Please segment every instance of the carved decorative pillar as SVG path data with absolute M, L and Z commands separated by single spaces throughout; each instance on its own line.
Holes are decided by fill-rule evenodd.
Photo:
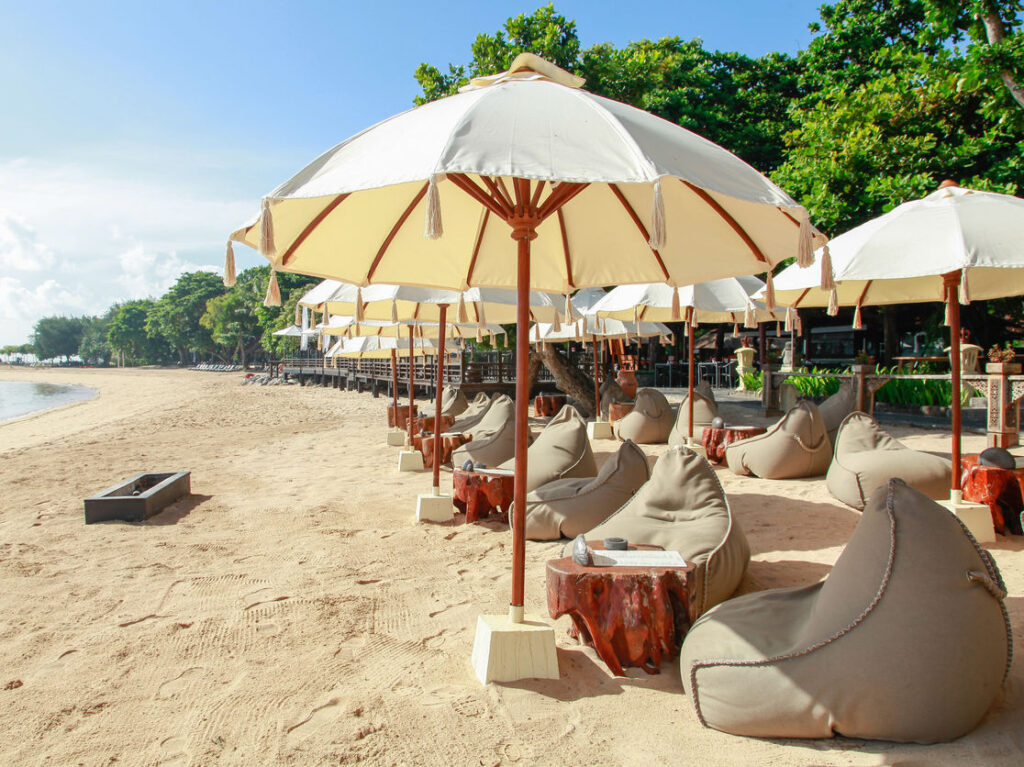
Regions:
M 989 446 L 1008 448 L 1019 444 L 1020 399 L 1024 394 L 1024 381 L 1010 381 L 1008 376 L 1019 374 L 1022 366 L 1017 363 L 986 363 L 987 380 L 988 420 L 987 429 Z

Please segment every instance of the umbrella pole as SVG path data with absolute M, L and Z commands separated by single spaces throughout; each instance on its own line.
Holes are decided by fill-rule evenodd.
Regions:
M 509 620 L 513 623 L 522 623 L 524 612 L 525 553 L 525 521 L 528 437 L 529 361 L 529 336 L 530 242 L 536 235 L 535 228 L 513 228 L 513 238 L 517 240 L 518 259 L 517 282 L 516 397 L 514 501 L 512 555 L 513 561 L 512 584 L 512 599 L 509 611 Z
M 960 339 L 960 317 L 958 293 L 961 276 L 958 270 L 943 276 L 951 337 L 950 351 L 951 359 L 951 390 L 952 398 L 951 405 L 952 427 L 952 485 L 951 500 L 955 503 L 960 502 L 962 493 L 961 480 L 961 374 Z
M 595 403 L 595 421 L 601 421 L 601 416 L 600 390 L 599 375 L 600 356 L 601 350 L 596 339 L 596 335 L 592 334 L 591 338 L 592 342 L 594 369 Z
M 407 426 L 408 432 L 408 439 L 407 446 L 411 451 L 413 444 L 414 427 L 413 422 L 414 396 L 414 369 L 413 365 L 414 361 L 414 329 L 413 325 L 409 325 L 409 356 L 408 361 L 409 391 L 409 400 Z
M 392 393 L 394 409 L 396 420 L 399 412 L 398 383 L 397 364 L 397 351 L 393 348 L 391 352 Z
M 439 346 L 436 385 L 436 395 L 434 425 L 433 472 L 433 492 L 435 496 L 440 494 L 439 485 L 439 480 L 441 457 L 441 431 L 442 389 L 444 382 L 445 341 L 447 304 L 441 304 L 439 314 Z
M 693 317 L 693 307 L 689 308 L 687 320 L 688 369 L 688 443 L 691 447 L 694 443 L 693 423 L 694 403 L 694 340 Z

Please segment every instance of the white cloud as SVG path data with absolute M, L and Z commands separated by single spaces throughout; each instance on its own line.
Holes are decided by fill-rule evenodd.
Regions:
M 5 274 L 14 271 L 35 272 L 50 268 L 54 263 L 54 256 L 50 249 L 39 240 L 36 231 L 21 217 L 11 211 L 0 210 L 0 268 Z
M 37 320 L 44 316 L 82 314 L 87 306 L 80 295 L 68 289 L 53 279 L 47 279 L 31 288 L 25 286 L 17 277 L 0 277 L 0 325 L 4 331 L 0 335 L 0 345 L 26 343 Z
M 138 244 L 120 255 L 119 260 L 121 271 L 117 281 L 123 286 L 125 298 L 135 299 L 160 296 L 172 285 L 182 273 L 196 270 L 216 272 L 220 269 L 214 266 L 197 266 L 183 261 L 176 253 L 160 254 L 149 251 L 142 245 Z

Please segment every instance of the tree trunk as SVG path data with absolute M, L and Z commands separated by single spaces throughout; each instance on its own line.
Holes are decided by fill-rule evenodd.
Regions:
M 997 44 L 1005 38 L 1005 29 L 1002 19 L 989 2 L 984 4 L 985 9 L 981 16 L 981 20 L 985 28 L 987 40 L 991 44 Z M 1004 69 L 999 72 L 1001 80 L 1019 106 L 1024 107 L 1024 87 L 1017 83 L 1010 69 Z
M 576 407 L 584 417 L 593 417 L 595 409 L 595 403 L 593 387 L 593 379 L 580 369 L 570 364 L 567 358 L 553 344 L 543 344 L 532 356 L 531 362 L 535 359 L 544 364 L 551 372 L 554 377 L 556 386 L 558 390 L 570 396 L 575 402 Z

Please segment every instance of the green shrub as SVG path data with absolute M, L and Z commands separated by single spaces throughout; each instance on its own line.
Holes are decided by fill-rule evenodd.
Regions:
M 743 382 L 744 388 L 750 391 L 761 391 L 763 384 L 762 372 L 758 371 L 742 373 L 740 377 Z

